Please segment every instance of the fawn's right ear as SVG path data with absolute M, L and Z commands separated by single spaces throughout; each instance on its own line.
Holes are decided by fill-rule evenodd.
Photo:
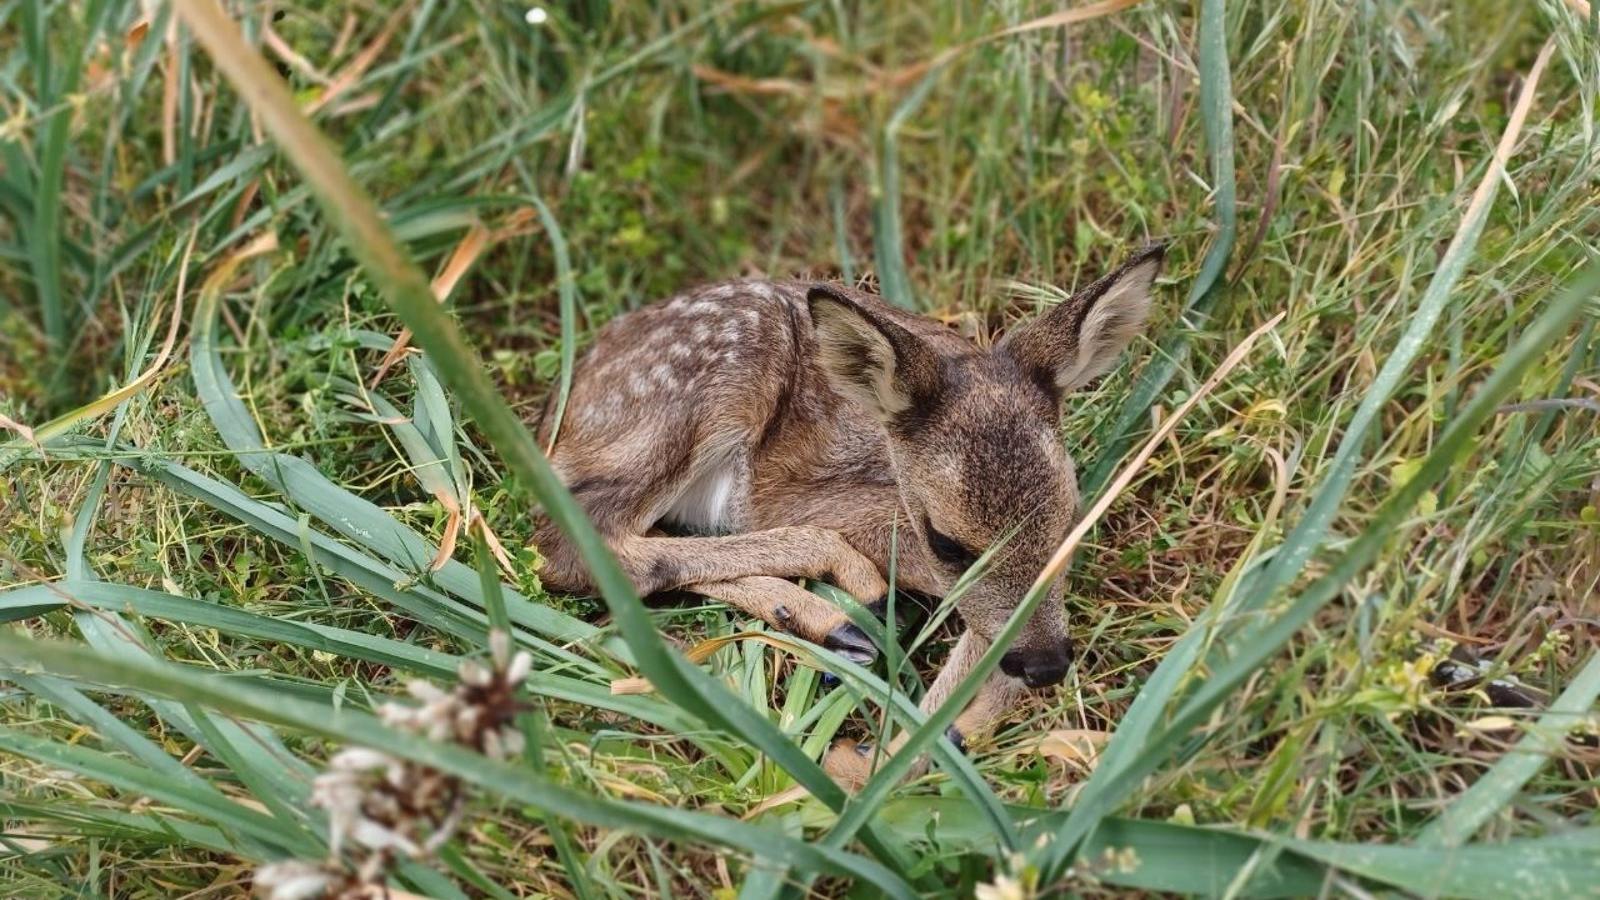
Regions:
M 1164 256 L 1164 244 L 1146 247 L 1114 271 L 1003 338 L 998 350 L 1011 356 L 1036 378 L 1049 393 L 1059 398 L 1113 369 L 1121 352 L 1143 327 L 1151 309 L 1153 286 Z
M 924 341 L 880 313 L 869 309 L 827 285 L 811 286 L 807 298 L 815 331 L 817 361 L 833 388 L 887 424 L 903 414 L 928 410 L 937 394 L 938 364 L 936 356 Z

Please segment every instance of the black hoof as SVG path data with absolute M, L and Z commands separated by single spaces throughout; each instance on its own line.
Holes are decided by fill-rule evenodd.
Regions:
M 880 621 L 884 621 L 886 619 L 888 607 L 888 598 L 886 596 L 870 603 L 864 604 L 864 608 Z
M 822 671 L 820 682 L 822 687 L 826 689 L 832 689 L 841 683 L 841 678 L 832 672 Z
M 951 741 L 959 752 L 965 753 L 966 747 L 964 740 L 964 735 L 953 725 L 948 727 L 945 733 L 946 738 Z
M 852 623 L 846 623 L 836 628 L 824 639 L 823 646 L 851 662 L 864 666 L 869 665 L 878 657 L 878 650 L 866 633 Z

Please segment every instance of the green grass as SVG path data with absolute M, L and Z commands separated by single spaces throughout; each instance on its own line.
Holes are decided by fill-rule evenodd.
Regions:
M 305 802 L 311 779 L 339 746 L 368 743 L 458 774 L 475 788 L 467 825 L 438 859 L 400 868 L 395 884 L 426 896 L 964 895 L 1004 874 L 1040 891 L 1559 897 L 1600 881 L 1595 751 L 1567 734 L 1599 731 L 1600 382 L 1596 29 L 1565 3 L 1145 3 L 1082 23 L 984 39 L 1058 9 L 1044 4 L 567 4 L 531 27 L 520 4 L 418 2 L 391 23 L 382 5 L 252 4 L 243 22 L 257 47 L 266 21 L 296 59 L 264 51 L 329 142 L 323 155 L 285 103 L 243 98 L 204 40 L 168 40 L 167 10 L 135 41 L 137 6 L 0 2 L 0 416 L 38 428 L 46 453 L 0 432 L 0 666 L 0 883 L 8 896 L 233 896 L 261 861 L 326 853 L 326 821 Z M 527 510 L 541 501 L 584 541 L 586 527 L 522 430 L 602 323 L 695 282 L 747 274 L 873 277 L 890 298 L 979 330 L 1015 320 L 1047 286 L 1071 290 L 1154 238 L 1171 241 L 1155 323 L 1124 366 L 1071 405 L 1063 435 L 1093 496 L 1250 331 L 1281 312 L 1286 318 L 1161 441 L 1075 558 L 1067 592 L 1081 660 L 1061 691 L 1033 698 L 1002 731 L 905 786 L 885 777 L 849 801 L 812 765 L 835 735 L 918 721 L 914 697 L 953 634 L 935 627 L 895 686 L 779 635 L 731 640 L 697 667 L 670 646 L 762 630 L 715 604 L 644 607 L 590 539 L 605 598 L 551 596 L 541 587 Z M 504 764 L 394 733 L 368 713 L 415 677 L 445 682 L 499 620 L 534 654 L 527 758 Z M 1547 710 L 1499 709 L 1481 692 L 1443 690 L 1427 676 L 1456 643 L 1550 698 Z M 513 563 L 501 574 L 470 532 L 431 570 L 455 507 L 480 509 Z M 496 235 L 439 309 L 426 286 L 476 223 Z M 1490 162 L 1545 42 L 1552 48 L 1501 172 Z M 160 359 L 175 299 L 185 327 L 163 368 L 130 396 L 95 405 Z M 384 350 L 404 325 L 424 350 L 371 384 Z M 613 680 L 643 674 L 659 694 L 612 694 Z M 844 687 L 824 689 L 816 667 L 842 669 Z M 237 257 L 268 233 L 277 247 Z

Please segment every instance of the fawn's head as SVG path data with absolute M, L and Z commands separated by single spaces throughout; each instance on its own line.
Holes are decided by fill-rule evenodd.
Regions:
M 1057 436 L 1064 397 L 1110 370 L 1146 320 L 1163 250 L 1157 245 L 1138 254 L 1123 266 L 1032 321 L 1011 330 L 990 349 L 924 339 L 883 314 L 823 285 L 811 288 L 808 298 L 816 333 L 818 362 L 835 391 L 865 408 L 885 425 L 898 486 L 911 521 L 901 541 L 918 540 L 938 582 L 947 590 L 987 551 L 994 548 L 980 578 L 957 603 L 966 626 L 991 639 L 1002 627 L 1075 521 L 1079 499 L 1075 469 Z M 1071 657 L 1058 584 L 1000 663 L 1004 671 L 1036 687 L 1057 683 L 1065 676 Z

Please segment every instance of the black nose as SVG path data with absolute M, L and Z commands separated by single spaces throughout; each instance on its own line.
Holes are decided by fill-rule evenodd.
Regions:
M 1000 667 L 1008 675 L 1022 680 L 1028 687 L 1039 688 L 1057 684 L 1065 678 L 1073 656 L 1070 643 L 1064 641 L 1057 647 L 1046 649 L 1019 649 L 1008 652 L 1001 658 Z

